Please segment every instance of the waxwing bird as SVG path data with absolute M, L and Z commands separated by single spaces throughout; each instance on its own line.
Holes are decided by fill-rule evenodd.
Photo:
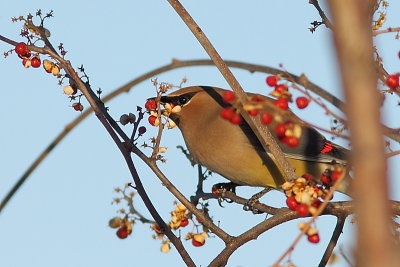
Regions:
M 221 110 L 232 105 L 223 100 L 223 94 L 228 90 L 206 86 L 193 86 L 180 89 L 161 98 L 162 105 L 167 103 L 181 106 L 180 111 L 170 115 L 170 119 L 174 121 L 182 133 L 186 145 L 194 159 L 200 164 L 239 185 L 279 188 L 285 182 L 285 178 L 275 161 L 270 151 L 265 151 L 256 136 L 244 120 L 239 124 L 234 124 L 220 116 Z M 278 143 L 288 161 L 295 169 L 296 174 L 300 176 L 307 173 L 319 178 L 327 169 L 339 165 L 346 169 L 348 150 L 329 141 L 316 130 L 302 122 L 294 113 L 289 110 L 278 116 L 267 126 L 274 137 L 278 140 L 279 136 L 275 130 L 280 121 L 292 121 L 300 132 L 298 145 L 292 147 L 279 141 Z M 347 192 L 348 183 L 349 179 L 345 179 L 338 191 Z M 261 96 L 263 100 L 273 103 L 274 100 L 268 97 Z M 276 110 L 266 106 L 266 110 L 274 114 Z M 348 176 L 345 170 L 342 174 Z M 256 95 L 248 93 L 250 97 Z

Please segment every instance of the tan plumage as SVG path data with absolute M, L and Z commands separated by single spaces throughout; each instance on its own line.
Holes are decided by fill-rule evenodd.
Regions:
M 195 160 L 209 169 L 240 185 L 245 185 L 278 188 L 285 180 L 281 172 L 275 163 L 271 152 L 265 152 L 258 140 L 245 121 L 239 125 L 233 124 L 219 116 L 222 108 L 230 105 L 223 101 L 222 96 L 226 90 L 218 88 L 205 86 L 194 86 L 181 89 L 161 98 L 161 102 L 174 104 L 182 107 L 180 112 L 171 114 L 170 118 L 175 121 L 181 131 L 188 149 Z M 296 147 L 290 147 L 278 142 L 285 156 L 295 169 L 299 177 L 306 172 L 318 177 L 333 163 L 346 164 L 346 158 L 347 150 L 326 140 L 318 131 L 303 124 L 295 114 L 288 112 L 281 118 L 285 121 L 289 119 L 301 126 L 300 144 Z M 275 138 L 278 138 L 274 130 L 278 122 L 274 121 L 268 127 Z M 327 153 L 320 153 L 327 143 L 334 148 Z M 347 184 L 344 184 L 339 191 L 346 191 Z M 265 101 L 273 101 L 272 99 L 265 97 Z

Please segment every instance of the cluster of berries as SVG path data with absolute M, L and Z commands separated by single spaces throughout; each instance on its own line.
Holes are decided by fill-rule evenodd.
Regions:
M 189 225 L 190 214 L 186 207 L 182 204 L 176 204 L 175 209 L 171 213 L 171 219 L 168 225 L 171 229 L 176 230 L 185 227 Z M 151 224 L 151 229 L 156 232 L 153 236 L 154 239 L 162 239 L 161 252 L 165 253 L 169 252 L 171 247 L 170 244 L 170 240 L 166 239 L 165 235 L 161 229 L 158 224 Z M 203 227 L 203 233 L 196 233 L 190 232 L 185 236 L 185 240 L 191 240 L 193 246 L 200 247 L 204 245 L 207 237 L 208 237 L 207 230 Z M 200 222 L 196 216 L 196 220 L 200 223 Z
M 149 123 L 153 126 L 158 126 L 160 123 L 160 117 L 159 119 L 157 108 L 157 104 L 156 100 L 150 99 L 146 101 L 145 106 L 146 109 L 150 115 L 148 119 Z M 172 104 L 168 103 L 167 103 L 163 105 L 164 109 L 161 110 L 161 114 L 167 117 L 167 127 L 170 129 L 175 127 L 176 125 L 172 120 L 168 118 L 170 114 L 177 113 L 182 109 L 179 105 L 176 106 Z
M 272 114 L 269 112 L 264 110 L 264 105 L 266 101 L 266 98 L 260 95 L 254 95 L 249 98 L 249 103 L 244 105 L 243 108 L 247 111 L 250 116 L 257 116 L 260 112 L 260 120 L 262 124 L 267 125 L 276 120 L 278 123 L 275 128 L 275 132 L 281 142 L 291 147 L 297 147 L 300 141 L 299 139 L 301 135 L 301 126 L 291 121 L 286 121 L 282 122 L 281 116 L 277 114 Z M 266 82 L 270 87 L 274 87 L 274 90 L 269 94 L 277 98 L 273 102 L 275 106 L 283 110 L 287 110 L 292 97 L 291 93 L 290 93 L 286 84 L 278 84 L 279 76 L 268 76 Z M 229 121 L 234 124 L 238 124 L 242 123 L 243 119 L 238 110 L 232 107 L 223 108 L 220 113 L 221 117 Z M 298 108 L 303 109 L 307 107 L 310 100 L 307 98 L 303 96 L 296 98 L 296 104 Z M 226 91 L 223 96 L 223 100 L 227 103 L 232 103 L 235 101 L 236 97 L 235 93 L 231 91 Z
M 29 50 L 28 46 L 25 42 L 20 42 L 15 46 L 14 50 L 19 57 L 22 58 L 22 62 L 23 66 L 27 68 L 31 67 L 36 68 L 40 67 L 42 63 L 38 54 L 34 55 Z M 43 60 L 43 67 L 47 73 L 50 73 L 59 78 L 60 77 L 60 67 L 52 61 L 48 60 Z M 63 90 L 66 95 L 72 96 L 76 94 L 78 90 L 74 87 L 70 85 L 65 86 Z M 72 108 L 77 111 L 83 111 L 84 107 L 80 102 L 72 103 Z
M 266 79 L 267 86 L 274 87 L 274 89 L 270 94 L 275 97 L 277 97 L 277 98 L 274 102 L 275 105 L 280 108 L 284 110 L 287 110 L 289 105 L 287 104 L 292 101 L 292 94 L 289 92 L 288 87 L 286 84 L 278 84 L 279 78 L 279 76 L 278 76 L 272 75 L 274 76 L 268 76 Z M 302 96 L 298 97 L 297 97 L 295 101 L 297 106 L 299 109 L 303 109 L 307 107 L 310 101 L 307 97 Z
M 41 61 L 38 55 L 32 55 L 32 54 L 29 50 L 27 44 L 23 43 L 25 42 L 21 42 L 16 45 L 14 51 L 15 49 L 16 54 L 22 59 L 22 65 L 26 68 L 28 68 L 32 66 L 34 68 L 39 68 L 41 64 Z
M 287 198 L 286 201 L 287 206 L 292 210 L 297 212 L 299 216 L 304 217 L 316 214 L 318 209 L 329 192 L 331 186 L 343 175 L 343 169 L 339 166 L 333 166 L 323 172 L 317 180 L 310 174 L 305 174 L 293 181 L 288 181 L 283 184 L 282 187 Z M 313 243 L 318 243 L 319 241 L 318 230 L 310 228 L 307 232 L 308 240 Z

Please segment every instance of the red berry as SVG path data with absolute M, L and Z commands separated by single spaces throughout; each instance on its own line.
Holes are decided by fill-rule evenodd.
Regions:
M 226 102 L 230 102 L 234 100 L 235 98 L 235 93 L 231 91 L 225 91 L 223 95 L 223 100 Z
M 197 217 L 196 218 L 196 221 L 200 223 L 203 223 L 200 221 L 202 220 Z
M 298 97 L 296 100 L 297 107 L 300 109 L 303 109 L 307 107 L 309 103 L 309 99 L 305 97 Z
M 283 84 L 280 84 L 275 86 L 275 91 L 281 94 L 285 93 L 289 90 L 288 89 L 287 85 Z
M 331 177 L 332 181 L 336 182 L 341 176 L 342 172 L 338 171 L 334 171 L 333 173 L 332 171 Z
M 305 178 L 307 180 L 312 180 L 314 178 L 312 174 L 306 173 L 301 176 L 301 177 Z
M 269 76 L 266 78 L 266 82 L 268 86 L 272 87 L 276 85 L 277 81 L 278 80 L 276 76 Z
M 325 175 L 321 175 L 320 180 L 321 178 L 322 183 L 326 184 L 330 184 L 331 182 L 331 178 L 329 176 Z
M 35 68 L 36 68 L 40 67 L 41 63 L 41 61 L 39 57 L 37 56 L 36 56 L 32 58 L 31 61 L 31 66 Z
M 129 233 L 129 232 L 126 226 L 124 226 L 120 227 L 117 231 L 116 234 L 120 239 L 124 239 L 128 237 Z
M 273 118 L 272 114 L 271 114 L 267 112 L 263 112 L 261 115 L 261 123 L 266 125 L 272 122 Z
M 251 116 L 256 116 L 258 114 L 259 110 L 255 108 L 254 109 L 248 110 L 248 114 Z
M 280 108 L 285 110 L 288 109 L 288 102 L 287 100 L 283 98 L 280 98 L 276 100 L 275 99 L 274 103 L 276 106 Z
M 298 216 L 305 217 L 309 215 L 309 209 L 307 205 L 305 204 L 299 204 L 296 208 L 296 212 L 300 215 Z
M 310 205 L 313 207 L 317 208 L 317 210 L 322 203 L 321 200 L 317 199 Z
M 299 204 L 295 199 L 295 197 L 293 196 L 289 197 L 287 197 L 286 202 L 286 203 L 289 208 L 290 209 L 294 211 L 296 211 L 297 207 Z
M 299 139 L 297 137 L 293 136 L 286 136 L 280 141 L 286 144 L 287 146 L 292 147 L 297 147 L 299 144 Z
M 233 116 L 230 120 L 231 123 L 234 124 L 238 125 L 238 124 L 242 123 L 242 119 L 243 120 L 241 115 L 235 112 L 234 112 Z
M 287 129 L 286 128 L 285 124 L 284 123 L 280 123 L 276 126 L 275 131 L 275 132 L 278 136 L 279 137 L 284 137 Z
M 189 220 L 188 219 L 184 219 L 186 220 L 181 221 L 180 226 L 183 227 L 187 226 L 189 224 Z
M 386 81 L 387 86 L 388 86 L 392 89 L 394 89 L 398 87 L 399 85 L 399 75 L 398 73 L 396 74 L 392 74 L 387 76 Z
M 158 126 L 159 124 L 159 119 L 155 116 L 149 116 L 148 120 L 151 125 L 154 126 Z
M 155 100 L 147 100 L 147 102 L 145 104 L 145 108 L 148 110 L 155 110 L 157 108 L 157 104 Z
M 142 126 L 138 128 L 138 131 L 139 135 L 143 135 L 147 130 L 146 127 Z
M 15 51 L 17 54 L 23 56 L 21 55 L 25 55 L 29 52 L 28 50 L 28 46 L 23 42 L 18 43 L 15 47 Z
M 74 109 L 74 110 L 78 111 L 82 111 L 84 108 L 82 104 L 80 103 L 73 103 L 72 106 Z
M 320 239 L 319 234 L 317 233 L 315 234 L 313 234 L 308 236 L 308 241 L 311 243 L 315 243 L 313 244 L 319 243 Z
M 222 109 L 220 114 L 222 118 L 226 119 L 227 120 L 231 120 L 233 117 L 235 113 L 232 108 L 226 108 Z
M 200 247 L 204 245 L 206 243 L 204 242 L 202 243 L 197 241 L 193 238 L 192 237 L 192 242 L 193 246 L 198 247 Z
M 212 194 L 217 195 L 219 195 L 221 193 L 221 189 L 214 186 L 213 186 L 211 190 Z
M 251 98 L 251 101 L 254 102 L 263 102 L 265 101 L 265 97 L 261 95 L 257 94 L 255 96 L 254 94 Z

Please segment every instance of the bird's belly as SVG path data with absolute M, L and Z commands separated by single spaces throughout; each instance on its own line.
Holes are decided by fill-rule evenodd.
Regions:
M 272 173 L 277 171 L 277 167 L 269 157 L 269 161 L 275 166 L 274 171 L 270 170 L 265 163 L 265 156 L 264 159 L 253 149 L 249 149 L 251 145 L 247 145 L 244 150 L 242 145 L 241 150 L 231 149 L 222 152 L 218 150 L 218 146 L 213 146 L 213 151 L 211 152 L 206 150 L 198 149 L 194 151 L 190 149 L 193 157 L 202 165 L 203 165 L 212 171 L 217 173 L 237 184 L 244 185 L 266 187 L 272 187 L 276 188 L 284 182 L 280 179 L 279 183 L 274 176 L 281 175 L 276 173 L 273 175 Z

